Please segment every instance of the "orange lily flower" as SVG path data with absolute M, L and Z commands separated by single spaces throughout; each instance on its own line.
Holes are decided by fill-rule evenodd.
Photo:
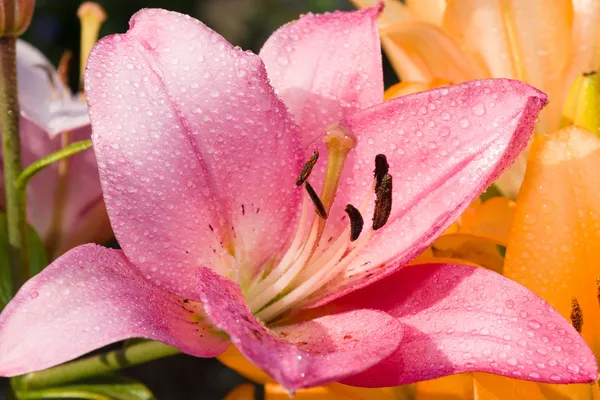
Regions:
M 576 76 L 583 72 L 596 70 L 600 65 L 600 2 L 592 0 L 533 0 L 529 1 L 509 0 L 490 1 L 470 0 L 408 0 L 404 4 L 398 0 L 385 0 L 386 7 L 379 21 L 382 44 L 395 70 L 404 82 L 427 82 L 440 79 L 454 83 L 475 79 L 494 77 L 506 77 L 525 81 L 549 94 L 550 104 L 540 116 L 539 132 L 552 132 L 559 128 L 560 111 L 568 90 Z M 526 160 L 525 155 L 497 182 L 503 193 L 512 199 L 516 196 L 524 174 Z M 358 7 L 366 7 L 375 4 L 379 0 L 351 0 Z

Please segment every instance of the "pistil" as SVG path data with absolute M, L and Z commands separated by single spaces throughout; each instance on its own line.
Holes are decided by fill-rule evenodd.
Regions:
M 339 123 L 329 127 L 323 137 L 328 150 L 327 164 L 321 194 L 317 195 L 313 187 L 308 181 L 319 155 L 316 151 L 303 167 L 296 182 L 297 186 L 304 185 L 308 194 L 303 204 L 303 210 L 298 230 L 287 251 L 269 272 L 254 281 L 245 293 L 250 309 L 261 320 L 267 322 L 272 321 L 286 311 L 304 302 L 310 297 L 351 265 L 368 243 L 374 232 L 386 223 L 390 215 L 392 196 L 392 179 L 386 157 L 380 154 L 375 159 L 374 181 L 370 191 L 357 206 L 349 204 L 345 207 L 350 223 L 335 240 L 330 239 L 324 245 L 321 241 L 338 188 L 349 152 L 356 146 L 357 138 L 345 125 Z M 364 223 L 362 214 L 367 208 L 375 196 L 375 211 L 373 217 L 373 227 L 363 233 Z M 309 224 L 309 216 L 312 212 L 312 223 Z M 311 201 L 315 211 L 311 212 Z

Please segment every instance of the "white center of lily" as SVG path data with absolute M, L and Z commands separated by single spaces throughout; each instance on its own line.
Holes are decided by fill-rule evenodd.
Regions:
M 262 321 L 268 322 L 300 304 L 323 287 L 347 268 L 367 244 L 374 231 L 385 224 L 391 208 L 391 176 L 387 173 L 388 166 L 384 156 L 380 155 L 376 160 L 375 180 L 372 187 L 377 197 L 372 227 L 366 232 L 362 232 L 363 222 L 362 215 L 373 195 L 366 196 L 358 208 L 351 205 L 345 206 L 351 223 L 336 239 L 321 240 L 327 223 L 327 217 L 333 204 L 348 153 L 356 146 L 357 138 L 347 127 L 341 124 L 335 124 L 327 129 L 324 138 L 328 151 L 327 167 L 320 198 L 306 180 L 318 157 L 317 152 L 305 165 L 296 184 L 306 186 L 307 195 L 304 199 L 298 228 L 287 251 L 276 261 L 272 268 L 268 268 L 246 287 L 245 296 L 252 312 Z

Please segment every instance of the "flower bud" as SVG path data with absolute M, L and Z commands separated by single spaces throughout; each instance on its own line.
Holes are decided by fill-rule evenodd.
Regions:
M 579 75 L 575 80 L 569 91 L 563 110 L 561 123 L 561 127 L 576 125 L 583 127 L 593 132 L 597 135 L 600 135 L 600 122 L 599 118 L 600 106 L 600 76 L 596 71 Z
M 19 36 L 26 31 L 30 23 L 35 5 L 35 0 L 0 0 L 0 37 L 9 36 Z

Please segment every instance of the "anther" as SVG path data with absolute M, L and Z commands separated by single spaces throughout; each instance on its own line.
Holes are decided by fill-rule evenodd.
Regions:
M 377 185 L 375 189 L 376 197 L 373 218 L 373 230 L 379 229 L 386 224 L 390 215 L 392 206 L 392 176 L 388 174 L 384 174 L 381 179 L 381 183 Z
M 572 297 L 572 307 L 570 317 L 572 325 L 577 331 L 579 333 L 581 333 L 583 324 L 583 314 L 580 306 L 576 297 Z
M 376 180 L 376 187 L 379 187 L 383 178 L 389 171 L 389 165 L 386 156 L 383 154 L 378 154 L 375 158 L 375 164 L 374 177 Z
M 315 150 L 313 155 L 310 158 L 304 165 L 296 181 L 296 186 L 300 186 L 307 180 L 310 175 L 314 166 L 316 163 L 319 157 L 319 152 Z
M 349 204 L 345 208 L 345 212 L 347 213 L 350 220 L 351 232 L 351 238 L 350 236 L 352 242 L 358 239 L 363 228 L 364 222 L 363 218 L 358 209 L 356 209 L 353 205 Z
M 323 219 L 327 219 L 328 217 L 327 212 L 321 200 L 317 194 L 312 186 L 307 182 L 306 181 L 305 186 L 305 187 L 315 207 L 315 209 L 318 215 Z
M 68 81 L 69 70 L 70 62 L 72 58 L 72 52 L 68 50 L 62 53 L 58 66 L 58 73 L 61 80 L 64 85 L 68 86 L 69 82 Z
M 597 300 L 600 307 L 600 277 L 598 277 L 596 278 L 597 290 Z

